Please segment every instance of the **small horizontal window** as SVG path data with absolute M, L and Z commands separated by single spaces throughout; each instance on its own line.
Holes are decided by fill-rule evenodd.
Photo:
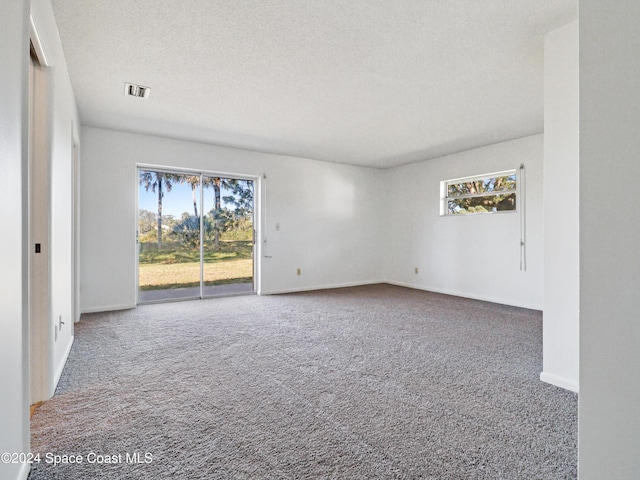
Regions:
M 516 211 L 517 174 L 515 170 L 449 180 L 441 182 L 441 215 L 462 215 L 511 211 Z

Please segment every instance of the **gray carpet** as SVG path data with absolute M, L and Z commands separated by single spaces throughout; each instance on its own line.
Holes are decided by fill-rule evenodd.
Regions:
M 577 395 L 540 382 L 542 346 L 540 312 L 384 285 L 373 286 L 264 297 L 248 296 L 142 306 L 135 310 L 85 315 L 76 327 L 76 339 L 55 397 L 39 408 L 32 419 L 32 452 L 83 456 L 81 465 L 34 464 L 29 479 L 405 479 L 568 479 L 577 478 Z M 90 453 L 108 455 L 123 463 L 105 464 L 89 463 Z M 150 454 L 150 463 L 131 462 L 133 453 Z

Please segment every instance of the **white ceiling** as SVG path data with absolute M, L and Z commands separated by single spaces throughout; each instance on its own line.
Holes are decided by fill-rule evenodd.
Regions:
M 173 137 L 322 160 L 383 168 L 435 157 L 543 131 L 543 35 L 577 18 L 577 0 L 107 0 L 53 0 L 52 2 L 83 124 Z M 124 96 L 125 81 L 152 87 L 149 100 Z

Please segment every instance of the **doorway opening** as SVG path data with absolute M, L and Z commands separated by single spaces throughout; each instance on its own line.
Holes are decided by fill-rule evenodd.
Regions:
M 55 335 L 51 333 L 50 289 L 51 221 L 49 210 L 45 207 L 50 204 L 51 179 L 50 164 L 47 152 L 49 144 L 47 119 L 48 93 L 48 67 L 32 21 L 31 23 L 30 42 L 30 57 L 28 67 L 28 163 L 27 173 L 28 245 L 29 250 L 27 274 L 28 278 L 29 354 L 30 405 L 36 405 L 49 398 L 53 394 L 54 382 L 51 365 L 51 354 L 58 331 L 55 325 Z
M 255 293 L 255 179 L 251 178 L 208 173 L 158 169 L 154 167 L 138 167 L 138 222 L 137 227 L 138 259 L 138 303 L 145 303 Z

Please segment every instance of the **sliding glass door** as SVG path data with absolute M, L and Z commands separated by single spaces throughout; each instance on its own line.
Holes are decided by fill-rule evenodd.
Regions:
M 254 292 L 253 277 L 253 215 L 254 209 L 253 180 L 227 178 L 201 174 L 139 168 L 138 173 L 139 186 L 138 259 L 138 303 L 205 297 L 210 296 Z
M 253 182 L 248 180 L 208 176 L 203 176 L 203 207 L 208 210 L 205 217 L 205 231 L 203 247 L 203 296 L 207 296 L 231 293 L 254 292 L 253 277 L 254 226 L 253 221 Z

